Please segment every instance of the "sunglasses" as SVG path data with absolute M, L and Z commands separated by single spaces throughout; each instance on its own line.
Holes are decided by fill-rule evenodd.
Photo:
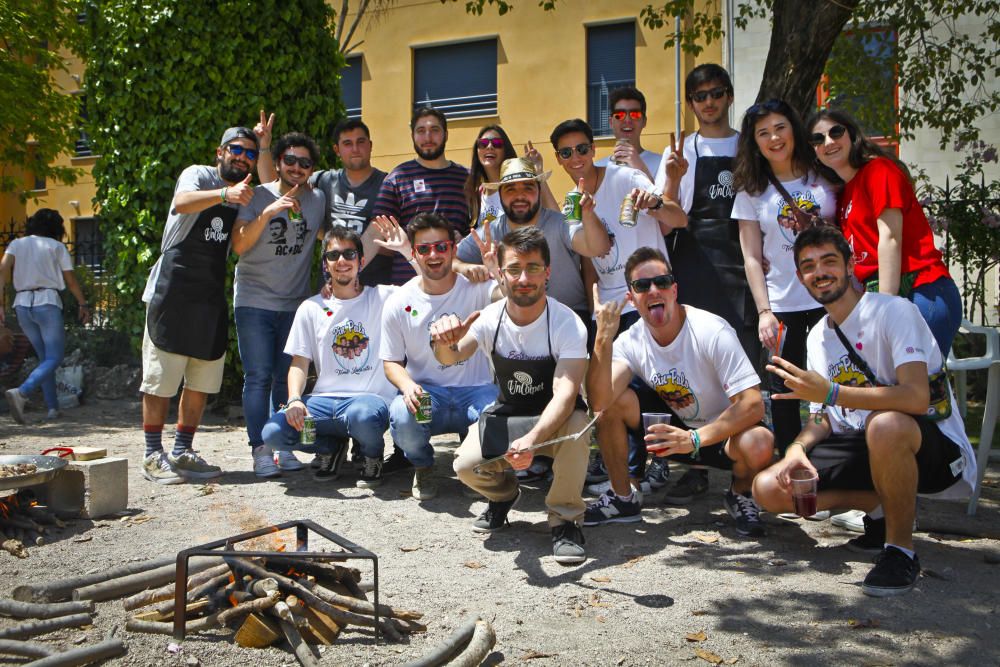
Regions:
M 611 113 L 612 118 L 618 121 L 623 121 L 627 116 L 633 120 L 638 120 L 642 118 L 643 114 L 642 110 L 616 110 Z
M 287 166 L 292 166 L 297 163 L 302 169 L 311 169 L 314 163 L 309 157 L 301 157 L 286 153 L 281 158 L 283 163 Z
M 844 125 L 836 124 L 831 127 L 827 134 L 819 132 L 815 132 L 809 135 L 808 141 L 811 146 L 818 147 L 825 143 L 827 137 L 828 135 L 830 139 L 837 140 L 843 137 L 847 131 L 847 129 Z
M 502 270 L 513 279 L 518 279 L 525 272 L 530 276 L 536 275 L 544 272 L 546 267 L 544 265 L 532 263 L 524 267 L 513 265 L 508 267 L 504 267 Z
M 499 148 L 503 147 L 505 143 L 502 137 L 495 137 L 493 138 L 481 138 L 477 140 L 478 147 L 484 149 L 490 146 L 495 148 Z
M 448 252 L 450 248 L 454 245 L 454 241 L 448 240 L 435 242 L 415 244 L 413 248 L 416 254 L 423 256 L 430 255 L 432 250 L 436 251 L 439 254 L 444 254 Z
M 689 95 L 689 99 L 699 103 L 702 103 L 707 100 L 710 95 L 713 100 L 718 100 L 723 98 L 728 93 L 728 89 L 724 86 L 720 86 L 706 91 L 698 91 Z
M 258 159 L 259 151 L 255 149 L 246 148 L 238 144 L 230 144 L 225 147 L 232 155 L 237 156 L 243 155 L 245 153 L 247 159 L 252 161 Z
M 357 249 L 347 249 L 345 250 L 330 250 L 323 253 L 323 258 L 328 261 L 333 262 L 339 261 L 342 257 L 347 260 L 354 260 L 360 255 Z
M 572 157 L 574 149 L 579 155 L 584 156 L 589 154 L 591 150 L 591 145 L 588 143 L 582 143 L 572 147 L 566 147 L 556 150 L 557 155 L 563 159 L 568 159 Z
M 676 283 L 675 277 L 671 274 L 664 274 L 648 278 L 642 278 L 634 280 L 629 284 L 635 293 L 645 293 L 649 291 L 654 284 L 660 290 L 664 290 Z
M 755 104 L 748 108 L 745 115 L 757 115 L 765 112 L 769 113 L 774 112 L 778 112 L 786 115 L 784 110 L 786 107 L 785 103 L 777 99 L 771 99 L 764 102 Z

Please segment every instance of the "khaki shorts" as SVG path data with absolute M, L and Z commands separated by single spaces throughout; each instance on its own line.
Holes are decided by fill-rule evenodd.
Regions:
M 144 332 L 142 348 L 143 376 L 140 392 L 160 397 L 172 397 L 176 395 L 183 378 L 185 388 L 208 394 L 218 393 L 221 388 L 225 363 L 225 353 L 217 359 L 208 361 L 165 351 L 155 346 L 151 340 L 147 328 Z

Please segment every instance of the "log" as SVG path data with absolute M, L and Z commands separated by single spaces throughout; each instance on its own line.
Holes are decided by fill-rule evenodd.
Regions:
M 130 618 L 126 624 L 126 630 L 139 633 L 173 635 L 173 622 L 144 621 L 134 618 Z M 191 633 L 213 629 L 221 627 L 218 621 L 218 613 L 216 613 L 185 623 L 186 632 Z
M 0 615 L 16 618 L 48 619 L 72 614 L 93 613 L 95 608 L 93 601 L 54 603 L 31 603 L 5 599 L 0 599 Z
M 236 606 L 221 612 L 217 615 L 219 623 L 226 626 L 230 621 L 251 613 L 264 611 L 273 607 L 280 602 L 279 592 L 275 591 L 266 597 L 256 598 L 250 601 L 241 603 Z
M 24 545 L 19 539 L 13 538 L 0 542 L 0 548 L 14 556 L 22 559 L 27 558 L 29 554 Z
M 304 667 L 319 667 L 319 663 L 311 648 L 303 639 L 298 629 L 295 624 L 284 620 L 280 620 L 279 624 L 294 653 L 300 664 Z
M 39 643 L 4 639 L 0 641 L 0 654 L 7 655 L 14 655 L 26 657 L 39 658 L 45 657 L 51 654 L 53 650 L 50 646 Z
M 352 597 L 363 600 L 367 600 L 367 597 L 365 593 L 354 579 L 350 577 L 346 577 L 337 581 L 346 588 Z
M 222 564 L 227 570 L 210 578 L 187 592 L 186 599 L 189 603 L 201 597 L 214 591 L 228 583 L 232 580 L 232 575 L 229 569 L 228 565 Z M 162 615 L 171 614 L 174 610 L 176 603 L 175 597 L 172 597 L 157 606 L 156 611 Z M 217 568 L 209 568 L 214 570 Z
M 171 583 L 156 589 L 149 589 L 126 598 L 123 602 L 124 610 L 131 611 L 158 602 L 174 599 L 175 583 Z M 192 589 L 221 574 L 230 572 L 227 564 L 223 563 L 188 577 L 188 590 Z
M 325 645 L 332 645 L 338 638 L 342 628 L 336 621 L 321 612 L 305 606 L 303 614 L 309 623 L 310 633 L 318 643 Z
M 367 601 L 341 595 L 316 584 L 301 584 L 306 588 L 311 591 L 319 598 L 331 604 L 343 607 L 347 610 L 369 615 L 375 615 L 375 605 Z M 423 617 L 422 613 L 406 610 L 397 609 L 386 604 L 378 604 L 378 612 L 381 617 L 390 618 L 398 618 L 406 620 L 418 620 Z
M 175 563 L 176 558 L 172 556 L 163 557 L 139 563 L 132 563 L 88 575 L 68 578 L 40 584 L 29 584 L 16 587 L 13 592 L 13 598 L 18 601 L 37 602 L 51 602 L 70 599 L 73 590 L 94 584 L 130 575 L 148 571 Z
M 89 614 L 75 614 L 42 620 L 36 620 L 0 629 L 0 639 L 22 639 L 66 628 L 91 625 L 93 621 Z
M 449 663 L 450 667 L 478 667 L 492 650 L 496 642 L 495 632 L 489 621 L 480 619 L 476 622 L 474 634 L 463 652 L 457 656 Z
M 176 578 L 176 568 L 175 563 L 155 569 L 108 580 L 74 589 L 71 594 L 73 600 L 90 600 L 101 601 L 132 594 L 152 586 L 160 586 Z M 191 558 L 188 569 L 188 575 L 203 571 L 218 564 L 214 557 Z
M 30 506 L 24 509 L 30 518 L 39 523 L 50 526 L 54 526 L 61 529 L 66 527 L 66 523 L 53 514 L 46 508 L 42 506 Z
M 98 662 L 124 654 L 126 650 L 124 643 L 119 639 L 108 639 L 98 643 L 59 653 L 53 653 L 42 659 L 28 663 L 25 667 L 73 667 Z
M 356 582 L 360 581 L 362 575 L 358 569 L 313 560 L 293 558 L 264 558 L 266 567 L 283 575 L 287 573 L 288 568 L 292 567 L 298 571 L 320 577 L 327 577 L 342 581 L 346 579 L 351 579 Z
M 402 667 L 438 667 L 449 663 L 450 659 L 461 652 L 470 642 L 477 629 L 477 625 L 480 619 L 479 614 L 472 614 L 464 619 L 449 637 L 427 654 L 413 661 L 407 663 Z
M 277 621 L 256 613 L 251 613 L 237 632 L 234 638 L 235 643 L 241 647 L 256 648 L 263 648 L 271 645 L 282 639 L 284 636 Z
M 210 600 L 202 599 L 193 603 L 186 605 L 186 611 L 187 617 L 193 619 L 195 614 L 206 611 L 214 606 Z M 169 621 L 173 619 L 173 614 L 160 614 L 154 610 L 150 610 L 145 612 L 139 613 L 133 616 L 136 620 L 145 621 Z
M 254 595 L 260 597 L 268 596 L 271 592 L 278 592 L 279 588 L 277 582 L 272 578 L 269 577 L 265 579 L 256 579 L 252 581 L 247 590 Z

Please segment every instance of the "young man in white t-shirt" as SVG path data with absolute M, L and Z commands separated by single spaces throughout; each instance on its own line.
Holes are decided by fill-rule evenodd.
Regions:
M 848 507 L 866 509 L 865 534 L 847 543 L 854 551 L 877 552 L 876 564 L 862 583 L 862 592 L 879 597 L 904 594 L 913 588 L 921 569 L 911 540 L 917 494 L 937 498 L 968 497 L 976 481 L 976 460 L 945 375 L 933 389 L 928 377 L 942 372 L 943 360 L 934 338 L 914 304 L 900 297 L 860 292 L 852 284 L 854 272 L 850 246 L 837 229 L 823 226 L 804 231 L 795 239 L 794 254 L 800 281 L 828 314 L 809 334 L 807 350 L 808 371 L 775 356 L 767 369 L 782 377 L 790 392 L 773 398 L 811 401 L 811 418 L 780 461 L 756 478 L 753 493 L 764 508 L 776 512 L 793 510 L 789 474 L 800 467 L 818 476 L 817 509 Z
M 597 166 L 603 167 L 612 164 L 625 165 L 641 171 L 652 179 L 660 168 L 661 154 L 650 150 L 642 149 L 641 135 L 647 123 L 645 95 L 633 86 L 622 86 L 611 91 L 608 97 L 609 117 L 609 125 L 613 135 L 617 141 L 612 150 L 612 154 L 595 162 Z
M 555 560 L 566 565 L 585 561 L 584 540 L 579 525 L 585 509 L 581 491 L 587 468 L 589 439 L 582 432 L 587 422 L 586 408 L 579 396 L 587 363 L 586 328 L 571 309 L 545 294 L 550 274 L 550 249 L 540 228 L 526 227 L 507 233 L 498 249 L 499 269 L 508 297 L 462 319 L 453 314 L 432 324 L 435 358 L 450 365 L 476 356 L 490 361 L 499 390 L 497 401 L 480 418 L 480 429 L 473 429 L 458 449 L 454 468 L 462 482 L 488 499 L 488 507 L 472 526 L 476 532 L 491 532 L 505 526 L 508 513 L 521 495 L 515 471 L 528 469 L 536 452 L 529 449 L 549 440 L 578 432 L 581 436 L 537 449 L 537 453 L 553 457 L 553 480 L 546 499 Z M 502 455 L 507 460 L 480 467 L 485 460 Z
M 725 507 L 735 519 L 738 533 L 747 537 L 764 535 L 758 508 L 750 493 L 753 477 L 772 462 L 774 442 L 772 433 L 762 425 L 764 407 L 759 387 L 760 380 L 731 327 L 717 315 L 678 303 L 676 285 L 667 259 L 657 249 L 641 248 L 629 257 L 625 270 L 630 282 L 627 298 L 643 320 L 614 340 L 623 305 L 614 300 L 597 306 L 598 332 L 587 377 L 587 394 L 593 411 L 602 413 L 597 435 L 612 487 L 586 510 L 584 525 L 640 521 L 641 492 L 631 487 L 626 466 L 626 432 L 643 429 L 642 414 L 671 412 L 671 424 L 652 425 L 643 437 L 648 449 L 658 456 L 732 470 L 732 484 L 725 497 Z M 629 386 L 637 374 L 636 387 Z

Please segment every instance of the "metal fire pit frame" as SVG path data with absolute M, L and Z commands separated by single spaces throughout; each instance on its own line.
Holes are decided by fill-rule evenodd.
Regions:
M 193 556 L 242 557 L 265 557 L 269 559 L 300 558 L 319 560 L 350 559 L 362 559 L 371 561 L 373 568 L 374 620 L 375 642 L 379 641 L 379 584 L 378 559 L 375 554 L 308 519 L 301 519 L 286 522 L 189 548 L 178 552 L 176 564 L 174 623 L 173 638 L 180 641 L 185 639 L 188 571 L 188 561 Z M 271 535 L 292 528 L 296 529 L 296 551 L 277 551 L 235 550 L 235 544 L 266 535 Z M 343 553 L 308 552 L 308 536 L 310 530 L 344 549 Z

